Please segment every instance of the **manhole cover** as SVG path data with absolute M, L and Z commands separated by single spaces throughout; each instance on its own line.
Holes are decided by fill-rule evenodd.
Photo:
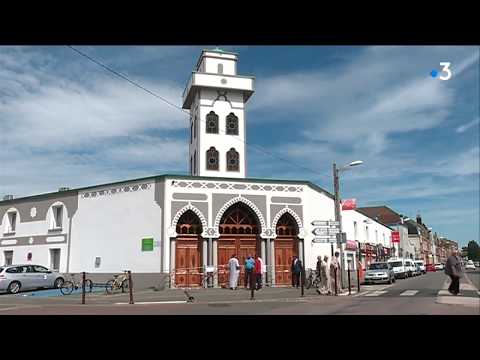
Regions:
M 230 304 L 221 303 L 218 303 L 214 304 L 208 304 L 208 306 L 213 307 L 229 307 L 232 305 Z

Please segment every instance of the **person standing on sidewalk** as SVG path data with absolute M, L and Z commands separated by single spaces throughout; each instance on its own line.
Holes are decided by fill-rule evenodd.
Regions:
M 296 285 L 295 278 L 294 274 L 296 273 L 294 271 L 296 263 L 298 260 L 297 256 L 293 256 L 292 258 L 291 267 L 291 273 L 292 287 L 295 287 Z
M 228 265 L 229 271 L 229 281 L 230 289 L 232 290 L 236 290 L 238 285 L 238 281 L 240 270 L 238 259 L 237 259 L 235 254 L 233 254 L 229 261 Z
M 340 273 L 341 270 L 339 260 L 338 262 L 339 252 L 335 252 L 335 256 L 332 259 L 330 263 L 330 281 L 331 285 L 330 285 L 332 293 L 335 294 L 335 293 L 339 294 L 341 292 Z
M 252 276 L 254 275 L 255 267 L 255 261 L 250 254 L 248 256 L 245 262 L 245 287 L 246 289 L 250 288 L 250 285 L 252 281 Z
M 260 256 L 256 255 L 255 262 L 255 268 L 256 286 L 256 290 L 258 290 L 262 288 L 262 275 L 263 265 L 263 261 Z
M 452 253 L 447 260 L 445 267 L 445 271 L 446 275 L 450 276 L 451 280 L 451 283 L 448 289 L 449 292 L 454 295 L 461 295 L 460 290 L 460 278 L 463 277 L 463 270 L 460 258 L 459 259 L 457 250 L 453 250 Z
M 296 257 L 295 256 L 296 260 L 293 265 L 292 276 L 293 282 L 295 283 L 294 287 L 299 288 L 300 284 L 300 276 L 303 268 L 301 260 Z

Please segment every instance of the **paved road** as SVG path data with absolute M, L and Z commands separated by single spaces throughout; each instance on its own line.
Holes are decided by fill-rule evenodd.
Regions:
M 13 295 L 0 296 L 0 314 L 147 314 L 184 315 L 203 314 L 212 315 L 235 314 L 266 314 L 270 315 L 293 314 L 329 314 L 342 315 L 365 314 L 379 315 L 402 314 L 440 314 L 479 315 L 480 303 L 478 288 L 472 285 L 477 274 L 469 274 L 461 283 L 463 296 L 456 297 L 444 293 L 449 282 L 442 271 L 404 280 L 398 280 L 394 285 L 375 285 L 363 286 L 360 293 L 349 296 L 319 296 L 312 290 L 305 291 L 305 297 L 301 298 L 299 290 L 287 288 L 264 289 L 255 293 L 255 300 L 250 300 L 250 292 L 244 290 L 232 291 L 224 289 L 203 289 L 190 291 L 195 298 L 194 303 L 186 303 L 185 295 L 182 290 L 152 291 L 136 292 L 134 305 L 128 305 L 128 295 L 122 294 L 107 296 L 103 294 L 88 294 L 86 305 L 81 305 L 79 296 L 50 297 L 12 296 Z

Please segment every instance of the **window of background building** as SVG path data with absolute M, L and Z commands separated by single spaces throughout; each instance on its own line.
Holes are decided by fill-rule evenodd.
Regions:
M 226 134 L 229 135 L 238 135 L 239 131 L 238 126 L 238 118 L 235 114 L 231 113 L 227 116 L 226 121 Z
M 223 64 L 218 64 L 217 69 L 218 74 L 223 74 Z
M 216 147 L 210 147 L 210 149 L 206 151 L 207 165 L 207 170 L 219 170 L 219 152 L 214 148 Z
M 63 206 L 61 205 L 59 206 L 55 206 L 52 208 L 53 214 L 53 228 L 56 229 L 60 229 L 62 228 L 63 210 Z
M 214 134 L 218 134 L 219 129 L 218 124 L 218 116 L 215 112 L 211 111 L 206 117 L 206 132 L 209 133 Z
M 358 235 L 357 232 L 357 223 L 355 220 L 353 224 L 354 226 L 354 240 L 358 240 L 357 235 Z
M 54 271 L 59 271 L 60 263 L 60 249 L 50 249 L 50 268 Z
M 193 165 L 193 174 L 196 175 L 196 151 L 194 152 Z
M 16 223 L 17 215 L 16 211 L 11 211 L 7 213 L 7 222 L 5 232 L 8 233 L 14 233 L 16 230 Z
M 239 171 L 239 153 L 233 148 L 231 148 L 227 153 L 227 171 Z
M 13 261 L 13 251 L 4 251 L 4 265 L 12 265 Z

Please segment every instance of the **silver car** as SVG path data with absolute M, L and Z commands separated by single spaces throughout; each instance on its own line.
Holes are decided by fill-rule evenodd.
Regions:
M 391 284 L 395 281 L 395 274 L 392 267 L 391 263 L 381 262 L 377 262 L 369 265 L 368 269 L 365 275 L 365 281 L 364 279 L 365 284 L 376 283 L 383 283 L 385 282 Z
M 63 278 L 59 273 L 51 271 L 42 265 L 21 264 L 19 265 L 0 266 L 0 292 L 7 292 L 13 294 L 15 294 L 22 290 L 32 290 L 42 288 L 60 288 L 65 280 Z

